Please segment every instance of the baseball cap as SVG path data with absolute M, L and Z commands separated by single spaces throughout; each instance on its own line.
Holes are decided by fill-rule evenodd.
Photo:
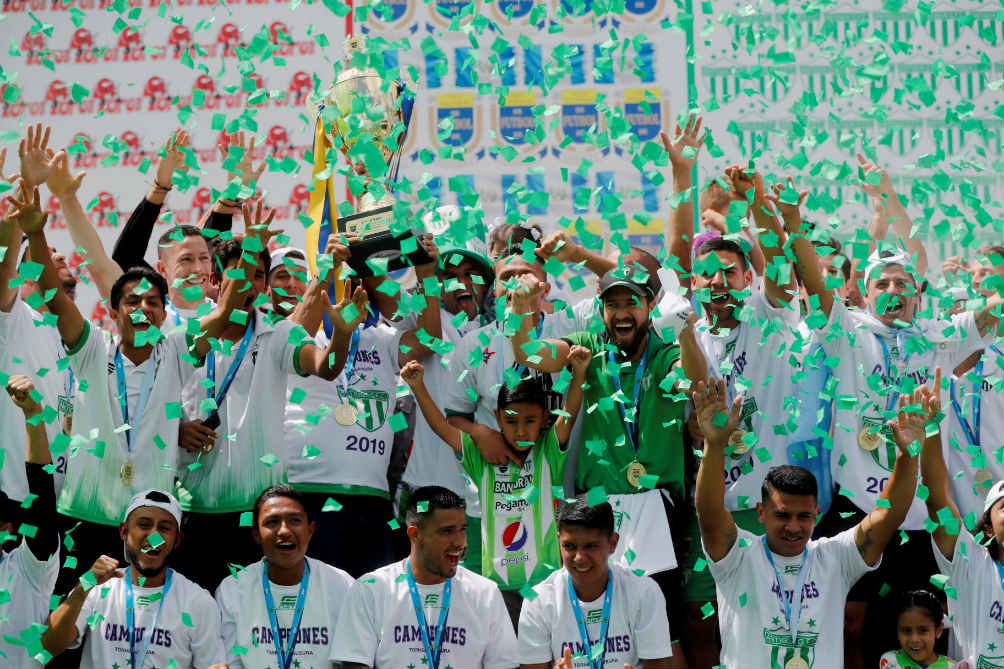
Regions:
M 598 285 L 598 293 L 601 297 L 610 290 L 616 287 L 624 287 L 639 296 L 649 300 L 653 300 L 658 291 L 655 287 L 652 275 L 634 266 L 625 266 L 625 267 L 612 269 L 602 276 Z
M 137 509 L 144 507 L 154 507 L 162 509 L 168 512 L 174 517 L 180 529 L 182 517 L 182 511 L 179 502 L 174 496 L 167 492 L 151 488 L 138 493 L 133 496 L 123 516 L 123 522 L 127 521 L 130 514 Z
M 458 255 L 475 263 L 481 270 L 485 277 L 486 283 L 490 285 L 494 280 L 494 275 L 492 263 L 485 255 L 470 249 L 465 246 L 455 245 L 441 247 L 438 266 L 439 271 L 445 269 L 451 261 L 450 258 Z
M 1000 480 L 991 487 L 986 497 L 983 513 L 986 514 L 993 505 L 998 501 L 1004 497 L 1004 480 Z
M 292 266 L 298 270 L 306 272 L 308 271 L 306 255 L 303 251 L 294 247 L 281 247 L 271 252 L 270 257 L 270 273 L 282 266 Z M 289 258 L 289 262 L 284 262 L 285 258 Z
M 865 275 L 865 280 L 876 279 L 880 277 L 882 269 L 888 265 L 893 264 L 901 265 L 908 272 L 913 269 L 911 256 L 906 253 L 875 252 L 869 257 Z

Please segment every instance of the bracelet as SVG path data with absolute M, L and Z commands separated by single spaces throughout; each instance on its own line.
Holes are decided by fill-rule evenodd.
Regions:
M 173 190 L 173 184 L 168 186 L 161 186 L 154 178 L 153 185 L 154 189 L 155 189 L 167 192 Z
M 240 208 L 242 203 L 241 199 L 228 200 L 220 197 L 219 202 L 221 205 L 233 208 Z

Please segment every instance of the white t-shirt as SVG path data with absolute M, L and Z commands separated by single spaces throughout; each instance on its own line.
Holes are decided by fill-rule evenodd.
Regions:
M 305 394 L 298 403 L 286 401 L 284 427 L 288 476 L 290 482 L 302 490 L 313 492 L 361 492 L 389 497 L 387 474 L 394 435 L 389 419 L 395 410 L 400 332 L 384 324 L 361 328 L 359 343 L 351 376 L 347 381 L 345 368 L 333 382 L 314 376 L 304 378 L 290 377 L 290 396 Z M 347 399 L 358 411 L 356 422 L 350 426 L 343 426 L 336 419 L 334 410 Z M 322 349 L 328 345 L 327 337 L 321 332 L 314 341 Z
M 1004 477 L 1004 373 L 1004 346 L 986 348 L 981 358 L 983 364 L 981 385 L 976 386 L 975 367 L 959 378 L 953 377 L 955 394 L 962 416 L 969 425 L 973 425 L 974 399 L 979 397 L 980 411 L 979 443 L 974 445 L 970 443 L 949 398 L 943 393 L 943 411 L 946 415 L 942 435 L 944 454 L 950 477 L 953 496 L 963 516 L 973 513 L 977 517 L 982 516 L 984 501 L 990 485 Z M 977 476 L 982 470 L 984 479 L 988 471 L 990 479 L 982 485 L 974 485 Z M 963 476 L 956 476 L 961 471 Z
M 881 338 L 886 344 L 894 374 L 898 365 L 903 365 L 902 378 L 911 377 L 917 383 L 929 383 L 938 365 L 946 375 L 974 351 L 983 349 L 987 343 L 980 335 L 971 312 L 956 315 L 949 321 L 924 321 L 911 335 L 888 329 L 867 312 L 849 310 L 841 301 L 834 301 L 828 323 L 818 329 L 818 340 L 825 352 L 838 363 L 833 372 L 838 384 L 833 392 L 837 398 L 834 418 L 832 467 L 834 482 L 853 493 L 851 501 L 866 513 L 872 510 L 893 469 L 897 448 L 891 441 L 872 451 L 861 449 L 858 440 L 860 431 L 867 426 L 886 422 L 881 413 L 887 410 L 889 395 L 881 396 L 869 386 L 869 382 L 883 390 L 896 384 L 886 376 Z M 922 501 L 915 499 L 902 529 L 921 530 L 928 515 Z M 925 351 L 915 350 L 922 345 Z
M 405 574 L 405 559 L 365 575 L 353 584 L 339 616 L 331 660 L 360 663 L 376 669 L 397 669 L 424 664 L 425 653 Z M 460 566 L 453 579 L 450 608 L 442 645 L 441 667 L 463 668 L 508 669 L 517 666 L 516 639 L 501 593 L 493 582 Z M 426 620 L 434 639 L 439 618 L 443 585 L 419 585 L 418 589 L 423 603 Z
M 795 339 L 791 327 L 798 314 L 790 309 L 773 307 L 761 292 L 755 291 L 743 302 L 744 321 L 735 329 L 723 334 L 714 334 L 706 317 L 699 319 L 696 329 L 696 337 L 708 364 L 708 379 L 725 379 L 729 404 L 736 395 L 744 396 L 739 429 L 756 434 L 757 442 L 742 455 L 733 455 L 726 460 L 726 507 L 732 511 L 755 509 L 764 476 L 771 467 L 788 460 L 787 441 L 776 434 L 774 428 L 785 425 L 790 420 L 792 405 L 783 401 L 787 397 L 795 398 L 797 392 L 793 378 L 799 368 L 800 356 L 791 352 Z M 765 449 L 770 457 L 759 457 L 756 451 Z
M 55 586 L 60 564 L 58 546 L 53 546 L 54 551 L 47 561 L 38 561 L 23 538 L 15 549 L 3 555 L 0 566 L 0 636 L 0 669 L 43 666 L 30 657 L 25 646 L 9 643 L 6 638 L 20 638 L 22 632 L 33 623 L 44 623 L 49 613 L 49 599 Z
M 262 586 L 264 558 L 234 576 L 226 577 L 216 591 L 216 600 L 221 612 L 223 644 L 231 669 L 277 667 L 278 662 Z M 327 669 L 338 615 L 353 580 L 346 572 L 313 558 L 307 558 L 310 574 L 305 605 L 294 652 L 294 658 L 299 669 Z M 276 615 L 284 650 L 288 650 L 289 636 L 299 591 L 299 585 L 283 586 L 272 583 L 271 588 L 274 603 L 278 609 Z M 235 645 L 247 649 L 246 653 L 234 653 Z
M 70 386 L 70 375 L 58 330 L 53 325 L 43 324 L 43 315 L 27 305 L 17 296 L 9 313 L 0 310 L 0 374 L 29 376 L 42 397 L 43 408 L 53 414 L 46 417 L 46 430 L 50 445 L 59 450 L 57 438 L 62 432 L 64 419 L 71 405 L 73 392 Z M 21 501 L 29 492 L 23 464 L 26 448 L 26 431 L 23 411 L 7 398 L 0 399 L 0 438 L 2 442 L 0 453 L 0 487 L 11 499 Z M 57 496 L 62 489 L 69 452 L 64 451 L 53 455 L 55 489 Z
M 284 452 L 283 417 L 288 376 L 297 373 L 296 357 L 303 342 L 310 341 L 303 329 L 286 320 L 278 320 L 273 327 L 254 309 L 255 330 L 246 354 L 219 409 L 221 424 L 215 429 L 218 437 L 212 452 L 198 456 L 199 467 L 190 469 L 197 456 L 182 450 L 180 473 L 183 485 L 191 497 L 183 495 L 180 500 L 185 510 L 202 513 L 223 513 L 249 510 L 262 490 L 286 479 L 282 459 Z M 221 385 L 234 358 L 216 351 L 215 356 L 215 380 Z M 190 383 L 206 379 L 205 363 Z M 209 393 L 200 386 L 202 402 Z M 210 412 L 204 409 L 197 416 L 204 419 Z M 237 353 L 239 341 L 234 343 L 230 353 Z
M 150 639 L 144 666 L 163 668 L 173 659 L 179 669 L 187 667 L 203 669 L 213 664 L 224 662 L 226 658 L 221 638 L 219 609 L 212 597 L 207 591 L 178 573 L 173 572 L 171 588 L 166 596 L 155 627 L 148 629 L 157 613 L 161 597 L 152 598 L 163 593 L 163 587 L 149 588 L 133 586 L 136 611 L 135 625 L 140 646 Z M 126 622 L 126 590 L 123 578 L 112 578 L 103 585 L 93 587 L 88 593 L 76 621 L 78 636 L 71 648 L 84 644 L 80 667 L 128 667 L 130 660 L 129 631 Z
M 672 656 L 671 639 L 664 596 L 651 577 L 637 575 L 622 566 L 610 564 L 614 584 L 612 596 L 610 620 L 605 643 L 604 666 L 622 667 L 626 664 L 640 666 L 642 659 L 658 659 Z M 565 648 L 572 648 L 574 669 L 591 669 L 587 659 L 590 650 L 584 647 L 568 593 L 568 571 L 562 567 L 533 589 L 538 595 L 533 599 L 524 599 L 519 619 L 518 657 L 521 664 L 550 663 L 562 658 Z M 591 644 L 600 641 L 604 595 L 599 598 L 590 602 L 579 601 Z
M 72 517 L 97 523 L 117 526 L 133 494 L 146 489 L 173 490 L 178 459 L 178 441 L 179 413 L 169 413 L 166 404 L 178 404 L 185 380 L 192 375 L 193 367 L 182 357 L 188 355 L 183 333 L 167 336 L 155 345 L 152 353 L 141 365 L 135 365 L 127 356 L 122 355 L 130 427 L 133 435 L 131 453 L 127 443 L 120 403 L 115 361 L 119 340 L 106 331 L 95 330 L 87 321 L 79 342 L 68 352 L 74 373 L 79 380 L 74 400 L 73 432 L 65 484 L 58 500 L 58 511 Z M 146 375 L 151 366 L 155 369 L 149 396 L 142 415 L 138 415 L 141 393 Z M 134 475 L 131 485 L 126 485 L 119 473 L 126 461 L 132 461 Z
M 946 559 L 932 538 L 932 547 L 939 568 L 949 579 L 946 587 L 954 588 L 956 597 L 948 597 L 949 614 L 952 619 L 952 628 L 957 636 L 964 656 L 974 659 L 976 667 L 989 668 L 1004 667 L 1004 592 L 997 568 L 988 551 L 977 543 L 974 538 L 965 528 L 961 527 L 952 560 Z
M 843 634 L 844 606 L 848 592 L 854 583 L 873 568 L 864 563 L 855 542 L 855 527 L 830 538 L 810 541 L 807 546 L 810 560 L 803 588 L 803 603 L 798 632 L 798 651 L 793 646 L 774 571 L 767 557 L 761 537 L 740 529 L 735 543 L 727 555 L 717 562 L 708 562 L 716 584 L 719 622 L 723 643 L 720 662 L 729 669 L 775 667 L 782 667 L 798 653 L 810 666 L 825 669 L 843 666 Z M 774 554 L 773 558 L 789 602 L 797 586 L 797 572 L 803 556 L 789 558 Z

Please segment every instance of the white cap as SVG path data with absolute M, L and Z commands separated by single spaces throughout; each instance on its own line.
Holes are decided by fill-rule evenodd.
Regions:
M 134 510 L 144 507 L 154 507 L 162 509 L 170 513 L 175 519 L 180 530 L 182 515 L 182 510 L 178 501 L 174 496 L 167 492 L 151 488 L 138 493 L 133 496 L 123 516 L 123 522 L 127 521 L 128 517 Z M 167 496 L 167 501 L 163 501 L 149 498 L 152 493 L 156 493 L 158 497 L 163 496 Z
M 897 264 L 903 266 L 905 270 L 908 267 L 912 267 L 912 259 L 910 255 L 906 253 L 898 253 L 891 255 L 881 255 L 878 253 L 874 253 L 869 257 L 865 275 L 865 280 L 876 279 L 880 277 L 882 268 L 890 264 Z
M 1004 497 L 1004 480 L 1000 480 L 991 487 L 986 497 L 983 513 L 986 514 L 993 505 L 998 501 Z
M 270 257 L 270 268 L 269 273 L 277 269 L 281 266 L 289 266 L 291 264 L 298 269 L 304 271 L 308 271 L 306 255 L 303 251 L 294 247 L 281 247 L 271 252 Z M 288 257 L 289 263 L 283 261 Z M 300 256 L 290 255 L 294 253 Z

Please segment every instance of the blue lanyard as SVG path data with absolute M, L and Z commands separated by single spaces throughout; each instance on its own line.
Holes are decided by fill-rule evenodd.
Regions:
M 574 588 L 570 574 L 567 575 L 567 583 L 568 593 L 573 613 L 575 617 L 586 656 L 590 669 L 603 669 L 606 646 L 606 639 L 610 623 L 613 586 L 613 576 L 611 570 L 608 566 L 608 581 L 604 597 L 602 618 L 600 632 L 597 643 L 602 644 L 602 649 L 597 660 L 593 659 L 592 644 L 577 595 Z
M 974 372 L 978 378 L 974 385 L 974 391 L 971 399 L 973 423 L 969 424 L 963 416 L 963 412 L 957 397 L 955 378 L 950 379 L 950 395 L 952 407 L 957 418 L 970 445 L 980 445 L 981 412 L 983 372 L 983 361 L 979 360 L 975 365 Z
M 353 373 L 356 356 L 358 351 L 361 334 L 360 328 L 356 328 L 352 333 L 348 355 L 343 368 L 344 381 L 343 382 L 343 400 L 347 399 L 348 395 L 348 389 L 351 384 L 351 378 Z
M 1004 565 L 999 561 L 994 561 L 995 566 L 997 570 L 1002 590 L 1004 592 Z
M 141 387 L 139 402 L 137 406 L 136 417 L 137 425 L 133 426 L 129 424 L 129 415 L 127 391 L 121 348 L 117 347 L 115 352 L 114 363 L 116 373 L 120 407 L 123 420 L 130 427 L 125 432 L 128 451 L 131 455 L 133 441 L 150 396 L 153 384 L 157 363 L 155 348 L 147 362 L 148 366 L 144 375 Z
M 793 647 L 797 647 L 797 641 L 798 630 L 802 609 L 805 580 L 808 572 L 809 557 L 808 548 L 804 549 L 797 579 L 796 589 L 793 595 L 793 600 L 798 602 L 793 606 L 786 596 L 784 587 L 778 572 L 771 552 L 767 544 L 766 536 L 762 536 L 762 545 L 768 561 L 774 572 L 780 598 L 784 606 L 784 612 L 791 636 Z
M 180 326 L 182 323 L 180 314 L 175 307 L 172 302 L 168 300 L 166 304 L 166 310 L 168 315 L 173 322 L 173 326 Z
M 452 591 L 452 579 L 446 579 L 443 588 L 440 612 L 433 643 L 430 643 L 430 633 L 418 589 L 410 565 L 410 558 L 406 558 L 406 573 L 409 590 L 419 629 L 424 648 L 429 669 L 438 669 L 442 650 L 444 632 L 448 617 Z
M 628 421 L 627 412 L 623 403 L 619 401 L 615 401 L 627 434 L 634 452 L 637 454 L 640 424 L 639 417 L 640 407 L 639 403 L 643 377 L 647 363 L 648 343 L 647 338 L 644 344 L 646 348 L 636 367 L 633 392 L 632 417 Z M 622 392 L 620 377 L 620 365 L 616 362 L 613 350 L 608 352 L 608 362 L 611 369 L 611 375 L 616 394 Z
M 267 566 L 267 560 L 263 561 L 262 586 L 274 645 L 276 650 L 278 664 L 281 669 L 289 669 L 293 659 L 297 638 L 306 601 L 310 572 L 309 563 L 305 558 L 305 566 L 298 593 L 294 615 L 289 631 L 289 644 L 288 651 L 284 651 L 279 629 L 276 610 L 271 590 Z
M 131 664 L 132 669 L 142 669 L 159 617 L 171 586 L 173 572 L 169 567 L 166 572 L 165 581 L 156 612 L 151 622 L 144 630 L 145 638 L 137 650 L 137 645 L 135 625 L 135 608 L 132 582 L 131 577 L 131 566 L 125 570 L 124 576 L 126 593 L 126 624 L 129 634 L 129 640 Z
M 884 362 L 884 374 L 886 378 L 891 379 L 891 358 L 888 346 L 882 337 L 877 334 L 874 335 L 882 347 Z M 898 388 L 901 381 L 901 375 L 897 374 L 893 384 L 889 384 L 897 388 L 896 392 L 890 392 L 887 401 L 886 412 L 892 411 L 900 395 Z M 899 343 L 899 338 L 897 335 L 897 341 L 901 355 L 905 352 L 903 346 Z M 903 360 L 904 369 L 909 360 L 909 354 Z
M 215 359 L 214 352 L 210 351 L 207 357 L 207 377 L 213 382 L 213 386 L 207 390 L 208 396 L 214 399 L 218 410 L 230 387 L 238 370 L 244 359 L 254 334 L 256 316 L 249 314 L 249 321 L 244 334 L 228 370 L 221 385 L 216 389 L 215 398 L 213 392 L 215 385 Z

